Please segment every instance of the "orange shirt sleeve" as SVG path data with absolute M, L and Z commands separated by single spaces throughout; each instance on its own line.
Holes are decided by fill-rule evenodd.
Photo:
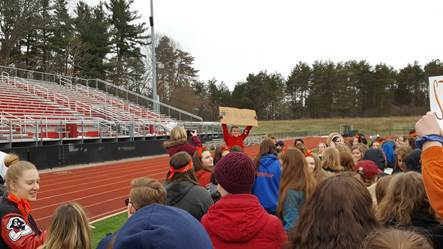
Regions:
M 421 155 L 422 167 L 422 173 L 425 187 L 431 206 L 440 217 L 443 217 L 443 147 L 433 146 L 423 151 Z

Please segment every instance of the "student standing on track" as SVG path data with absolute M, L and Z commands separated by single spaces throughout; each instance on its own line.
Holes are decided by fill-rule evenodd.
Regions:
M 238 126 L 231 126 L 230 131 L 229 133 L 227 125 L 222 123 L 222 125 L 224 140 L 228 148 L 230 148 L 234 146 L 240 146 L 243 150 L 244 146 L 244 141 L 249 134 L 249 133 L 252 128 L 252 126 L 247 126 L 241 134 L 240 129 Z
M 195 175 L 191 156 L 184 152 L 180 152 L 171 157 L 170 162 L 170 168 L 164 184 L 167 192 L 167 197 L 166 204 L 175 207 L 180 208 L 188 212 L 198 220 L 206 213 L 208 209 L 213 203 L 213 201 L 209 193 L 206 189 L 199 185 Z
M 280 161 L 277 157 L 276 152 L 275 145 L 271 139 L 265 139 L 260 145 L 260 149 L 259 153 L 255 159 L 254 163 L 256 167 L 256 178 L 252 190 L 252 194 L 256 195 L 262 205 L 268 213 L 272 214 L 276 213 L 279 191 L 281 172 L 281 165 Z
M 200 150 L 199 150 L 194 153 L 193 158 L 193 163 L 195 171 L 195 174 L 200 185 L 200 186 L 205 187 L 211 182 L 211 180 L 213 172 L 214 165 L 213 158 L 210 151 L 206 148 L 202 148 L 201 152 Z
M 206 229 L 213 243 L 214 249 L 238 249 L 242 248 L 267 249 L 282 249 L 287 239 L 281 221 L 275 216 L 268 214 L 260 204 L 255 195 L 250 195 L 255 176 L 255 166 L 249 157 L 243 153 L 239 152 L 233 152 L 224 157 L 217 165 L 215 169 L 215 173 L 218 183 L 218 188 L 222 196 L 220 200 L 211 207 L 202 219 L 202 224 Z
M 202 145 L 200 140 L 196 131 L 191 132 L 192 140 L 192 141 L 194 145 L 189 144 L 187 140 L 187 135 L 186 130 L 182 127 L 176 127 L 171 130 L 170 139 L 163 144 L 168 154 L 171 156 L 179 152 L 187 152 L 191 157 L 197 149 L 197 147 L 201 147 Z
M 30 214 L 31 210 L 29 202 L 37 200 L 37 193 L 39 189 L 39 174 L 36 168 L 32 163 L 24 161 L 19 161 L 14 163 L 9 167 L 5 177 L 7 192 L 0 200 L 1 238 L 0 243 L 0 248 L 5 249 L 36 249 L 44 243 L 46 233 L 41 232 L 36 223 Z

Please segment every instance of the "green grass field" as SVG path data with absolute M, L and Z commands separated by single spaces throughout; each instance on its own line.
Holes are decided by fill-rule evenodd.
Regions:
M 113 233 L 119 230 L 124 223 L 126 222 L 127 218 L 127 213 L 125 212 L 120 214 L 92 224 L 95 228 L 94 230 L 93 228 L 93 247 L 91 248 L 96 248 L 101 239 L 102 239 L 109 233 Z
M 259 121 L 259 127 L 253 129 L 252 134 L 267 134 L 290 133 L 299 133 L 301 136 L 306 135 L 326 135 L 333 131 L 342 131 L 342 127 L 345 125 L 350 125 L 353 130 L 355 129 L 366 134 L 378 134 L 382 135 L 401 134 L 407 134 L 409 130 L 413 129 L 415 124 L 420 117 L 416 116 L 411 116 L 407 117 L 393 117 L 371 118 L 341 118 L 319 119 L 282 120 L 280 121 Z

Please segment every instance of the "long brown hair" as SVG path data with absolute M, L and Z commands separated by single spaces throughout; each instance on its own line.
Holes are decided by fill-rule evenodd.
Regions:
M 215 150 L 214 155 L 214 164 L 215 166 L 217 162 L 221 160 L 223 156 L 223 152 L 228 150 L 227 146 L 223 145 L 218 145 Z
M 361 249 L 425 249 L 430 249 L 434 248 L 431 241 L 425 236 L 412 231 L 408 231 L 404 230 L 389 228 L 382 228 L 376 230 L 370 234 L 365 239 L 362 244 Z
M 181 152 L 174 154 L 170 159 L 170 167 L 174 168 L 175 170 L 180 169 L 192 162 L 192 157 L 186 152 Z M 166 180 L 167 182 L 182 181 L 188 181 L 198 186 L 198 182 L 193 169 L 190 170 L 183 173 L 174 173 L 172 179 L 168 179 L 171 174 L 169 170 L 166 176 Z
M 424 186 L 422 177 L 419 173 L 412 171 L 405 173 L 399 173 L 393 176 L 393 177 L 390 181 L 386 194 L 382 200 L 377 210 L 377 217 L 382 224 L 386 224 L 403 226 L 407 226 L 411 224 L 411 218 L 412 214 L 417 212 L 431 216 L 435 215 L 430 206 Z
M 385 196 L 390 182 L 393 177 L 393 175 L 388 175 L 381 177 L 377 182 L 375 189 L 375 194 L 377 202 L 377 205 L 379 205 Z
M 350 152 L 345 151 L 342 151 L 339 153 L 340 157 L 340 163 L 343 167 L 345 171 L 354 171 L 355 166 L 352 155 Z
M 276 155 L 277 153 L 274 142 L 271 139 L 267 138 L 265 139 L 264 139 L 260 145 L 260 149 L 258 155 L 255 157 L 254 162 L 254 163 L 257 169 L 259 166 L 259 165 L 261 157 L 269 154 L 273 154 Z
M 92 245 L 91 241 L 92 235 L 86 215 L 82 207 L 75 203 L 69 203 L 58 207 L 56 210 L 51 223 L 48 236 L 44 245 L 44 249 L 76 249 L 80 248 L 85 249 L 91 249 Z
M 344 171 L 344 169 L 340 164 L 340 155 L 339 151 L 335 148 L 331 147 L 329 147 L 324 151 L 323 155 L 322 168 L 326 170 L 331 170 L 329 171 L 337 172 Z
M 328 178 L 320 183 L 303 207 L 297 226 L 289 234 L 290 241 L 292 244 L 290 248 L 317 249 L 315 248 L 330 249 L 341 249 L 358 248 L 368 232 L 369 231 L 378 227 L 378 224 L 372 209 L 372 200 L 369 192 L 362 182 L 351 176 L 342 174 L 338 174 Z
M 316 185 L 316 181 L 309 169 L 306 160 L 304 156 L 300 150 L 295 148 L 289 148 L 286 153 L 282 155 L 282 173 L 280 183 L 279 192 L 279 196 L 277 210 L 277 216 L 282 217 L 283 213 L 283 205 L 287 195 L 288 190 L 291 189 L 304 192 L 304 196 L 305 202 L 311 195 L 314 190 Z

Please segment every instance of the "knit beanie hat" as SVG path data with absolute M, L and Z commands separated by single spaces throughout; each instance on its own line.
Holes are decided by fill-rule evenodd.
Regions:
M 190 248 L 197 249 L 204 249 L 213 248 L 210 238 L 204 228 L 199 221 L 183 210 L 178 208 L 156 204 L 151 204 L 137 211 L 123 226 L 117 233 L 113 249 L 131 249 L 135 248 L 142 249 L 186 249 Z
M 220 160 L 216 165 L 215 170 L 215 176 L 218 183 L 228 192 L 232 194 L 243 194 L 250 193 L 255 179 L 255 168 L 254 164 L 250 158 L 246 154 L 239 152 L 231 152 Z
M 413 151 L 406 155 L 405 160 L 405 164 L 407 171 L 415 171 L 419 173 L 421 173 L 421 150 L 417 149 L 413 150 Z
M 357 172 L 364 178 L 368 180 L 371 180 L 375 177 L 382 174 L 384 172 L 378 168 L 378 167 L 373 161 L 369 160 L 360 160 L 362 161 L 358 161 L 356 165 Z

